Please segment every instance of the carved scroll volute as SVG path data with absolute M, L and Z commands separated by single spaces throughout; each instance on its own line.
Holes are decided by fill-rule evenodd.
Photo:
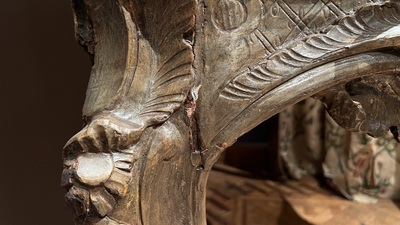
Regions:
M 67 143 L 64 152 L 63 186 L 68 187 L 67 202 L 75 212 L 77 224 L 174 225 L 205 225 L 204 191 L 208 172 L 222 151 L 243 134 L 289 105 L 329 88 L 347 83 L 360 77 L 384 74 L 397 74 L 400 69 L 400 59 L 396 51 L 400 46 L 400 4 L 396 1 L 355 1 L 219 0 L 196 1 L 192 0 L 73 0 L 77 39 L 93 57 L 93 66 L 83 113 L 87 125 Z M 391 118 L 389 126 L 396 125 L 397 118 Z
M 194 77 L 193 67 L 194 61 L 193 47 L 195 24 L 195 1 L 182 0 L 164 1 L 114 0 L 110 1 L 96 0 L 73 0 L 76 36 L 79 42 L 93 58 L 93 66 L 83 112 L 86 125 L 81 131 L 69 140 L 64 149 L 64 169 L 62 177 L 62 184 L 68 191 L 66 198 L 69 207 L 73 209 L 77 224 L 107 224 L 144 225 L 165 224 L 205 224 L 203 192 L 200 187 L 200 172 L 191 159 L 192 150 L 192 124 L 185 107 L 191 105 L 192 97 L 188 98 L 188 93 L 192 89 Z M 197 204 L 192 204 L 195 198 Z
M 319 93 L 315 96 L 324 102 L 328 112 L 335 121 L 341 126 L 352 132 L 360 132 L 367 133 L 375 137 L 379 137 L 385 135 L 389 129 L 394 133 L 396 140 L 398 140 L 398 128 L 400 125 L 400 121 L 399 117 L 400 113 L 400 78 L 397 71 L 392 74 L 382 74 L 359 78 L 338 86 L 332 88 Z
M 346 83 L 359 77 L 385 73 L 398 73 L 399 57 L 394 53 L 400 44 L 400 4 L 396 1 L 376 1 L 372 4 L 362 0 L 352 4 L 341 1 L 305 1 L 253 1 L 227 0 L 217 4 L 215 1 L 209 0 L 206 4 L 204 29 L 206 34 L 212 33 L 214 38 L 205 38 L 205 48 L 202 57 L 206 65 L 202 79 L 198 105 L 198 122 L 202 144 L 209 154 L 221 151 L 232 144 L 243 134 L 290 105 L 330 87 Z M 246 13 L 247 17 L 241 16 L 233 20 L 228 15 L 232 11 Z M 222 53 L 215 54 L 215 48 Z M 229 21 L 236 22 L 234 27 Z M 389 53 L 387 49 L 395 49 Z

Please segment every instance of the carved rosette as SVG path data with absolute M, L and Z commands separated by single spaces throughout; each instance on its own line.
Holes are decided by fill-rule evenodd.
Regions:
M 73 210 L 77 224 L 153 224 L 153 218 L 147 219 L 147 211 L 141 203 L 152 197 L 140 187 L 156 184 L 162 185 L 163 179 L 151 171 L 159 167 L 168 168 L 162 164 L 156 164 L 165 160 L 182 160 L 181 155 L 171 158 L 177 152 L 187 149 L 190 155 L 188 143 L 190 138 L 185 135 L 181 136 L 175 126 L 183 122 L 165 124 L 176 111 L 183 108 L 194 79 L 193 68 L 194 55 L 192 51 L 194 32 L 194 1 L 149 1 L 143 2 L 129 1 L 73 0 L 76 36 L 79 42 L 93 57 L 93 65 L 83 112 L 86 125 L 82 130 L 69 140 L 64 149 L 64 168 L 62 176 L 62 185 L 68 189 L 66 200 L 69 207 Z M 188 183 L 192 182 L 189 175 L 177 172 L 165 175 L 172 177 L 179 176 Z M 148 204 L 157 208 L 159 203 L 164 201 L 162 196 Z M 187 140 L 176 144 L 175 137 Z M 166 134 L 176 134 L 173 139 Z M 188 125 L 182 124 L 180 131 Z M 152 153 L 159 150 L 160 155 Z M 147 168 L 152 163 L 153 167 Z
M 106 225 L 205 224 L 204 190 L 209 170 L 222 152 L 243 134 L 289 105 L 315 95 L 324 101 L 330 112 L 341 124 L 349 129 L 379 135 L 385 130 L 399 126 L 398 105 L 400 59 L 397 52 L 400 46 L 400 4 L 396 1 L 360 1 L 356 4 L 343 1 L 233 0 L 206 0 L 201 2 L 184 0 L 139 1 L 133 0 L 73 0 L 76 37 L 92 57 L 93 65 L 83 112 L 86 126 L 67 143 L 64 152 L 63 186 L 67 188 L 66 201 L 75 214 L 78 225 Z
M 126 197 L 132 177 L 132 170 L 137 159 L 137 150 L 135 145 L 123 150 L 118 150 L 125 142 L 123 129 L 111 129 L 107 126 L 119 123 L 111 117 L 105 117 L 87 126 L 67 143 L 64 153 L 64 169 L 62 175 L 62 184 L 68 191 L 66 198 L 67 205 L 75 212 L 76 222 L 84 224 L 88 223 L 95 224 L 101 224 L 102 219 L 112 220 L 109 216 L 115 208 L 120 200 Z

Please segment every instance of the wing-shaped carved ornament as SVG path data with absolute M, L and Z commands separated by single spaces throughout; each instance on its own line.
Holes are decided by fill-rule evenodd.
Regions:
M 400 32 L 400 4 L 396 2 L 379 2 L 372 4 L 365 4 L 359 7 L 354 11 L 347 11 L 345 6 L 337 4 L 333 1 L 320 7 L 319 11 L 314 10 L 318 4 L 314 4 L 310 9 L 286 1 L 277 1 L 273 4 L 263 4 L 262 17 L 281 17 L 280 20 L 287 18 L 296 24 L 281 29 L 280 25 L 270 24 L 259 18 L 260 23 L 253 29 L 238 37 L 237 41 L 247 40 L 248 45 L 241 47 L 241 52 L 247 56 L 235 64 L 236 68 L 225 72 L 219 69 L 220 65 L 213 66 L 213 62 L 209 62 L 209 66 L 217 71 L 208 70 L 206 75 L 213 83 L 203 79 L 202 86 L 207 91 L 213 90 L 213 94 L 204 94 L 199 112 L 219 116 L 200 117 L 200 128 L 213 127 L 205 133 L 200 133 L 205 146 L 214 145 L 226 146 L 231 144 L 241 135 L 282 109 L 283 100 L 277 106 L 269 104 L 268 110 L 261 109 L 259 105 L 268 95 L 268 101 L 272 101 L 271 93 L 278 89 L 285 87 L 289 89 L 297 88 L 298 76 L 309 80 L 318 79 L 322 83 L 321 73 L 311 73 L 310 71 L 324 66 L 328 63 L 338 61 L 346 57 L 351 57 L 374 51 L 383 53 L 385 48 L 392 48 L 399 45 Z M 278 32 L 282 36 L 286 32 L 290 35 L 278 42 L 273 40 L 267 32 Z M 265 48 L 270 45 L 261 57 L 250 57 L 261 53 L 257 48 Z M 348 79 L 352 79 L 351 73 L 358 73 L 356 62 L 353 71 L 349 68 L 349 75 Z M 325 22 L 318 25 L 306 16 L 313 17 L 308 14 L 313 14 L 314 21 L 322 21 L 325 17 Z M 312 93 L 297 95 L 299 101 Z M 225 62 L 226 68 L 232 68 L 231 62 Z M 331 13 L 321 13 L 326 9 Z M 305 78 L 302 74 L 309 74 Z M 299 8 L 296 14 L 295 7 Z M 303 9 L 309 10 L 306 14 Z M 316 86 L 313 91 L 317 92 Z M 224 111 L 220 110 L 223 105 Z M 241 54 L 233 52 L 237 55 Z
M 381 5 L 368 5 L 359 9 L 352 15 L 345 16 L 338 21 L 327 30 L 321 30 L 319 33 L 311 34 L 302 40 L 297 41 L 273 52 L 271 56 L 257 62 L 247 67 L 245 71 L 235 76 L 221 91 L 220 97 L 230 99 L 234 101 L 241 101 L 252 100 L 258 97 L 265 90 L 270 89 L 291 78 L 290 74 L 295 74 L 313 65 L 318 65 L 329 59 L 333 58 L 340 53 L 359 45 L 379 39 L 384 32 L 399 25 L 400 21 L 399 8 L 394 2 Z M 386 46 L 382 45 L 377 48 L 383 48 Z
M 194 1 L 181 0 L 175 1 L 136 1 L 122 0 L 114 1 L 92 0 L 73 0 L 76 36 L 79 42 L 91 56 L 93 64 L 84 107 L 83 114 L 87 125 L 67 143 L 64 152 L 64 169 L 61 184 L 69 190 L 66 196 L 67 203 L 75 212 L 77 224 L 139 224 L 138 217 L 144 217 L 139 210 L 139 199 L 128 195 L 128 191 L 138 192 L 141 176 L 141 170 L 146 166 L 142 162 L 147 157 L 154 157 L 154 163 L 174 155 L 173 151 L 186 145 L 164 139 L 166 133 L 175 131 L 176 127 L 169 124 L 157 131 L 150 129 L 145 133 L 146 128 L 164 123 L 177 110 L 183 106 L 194 79 L 193 66 L 194 56 L 193 52 L 195 13 Z M 151 153 L 164 146 L 162 158 Z M 123 211 L 130 214 L 122 219 L 114 215 Z M 151 167 L 146 173 L 153 173 Z M 139 194 L 147 195 L 146 190 Z M 146 137 L 140 140 L 144 132 Z M 163 179 L 152 183 L 163 182 Z
M 86 44 L 89 51 L 94 53 L 94 62 L 83 112 L 84 116 L 90 118 L 100 114 L 109 113 L 126 120 L 135 125 L 137 129 L 142 131 L 148 126 L 163 122 L 170 117 L 173 112 L 184 103 L 193 79 L 193 57 L 192 46 L 194 38 L 194 3 L 190 1 L 152 1 L 138 2 L 124 1 L 108 2 L 92 0 L 80 1 L 74 1 L 80 8 L 76 12 L 77 35 L 82 44 Z M 87 36 L 94 36 L 94 40 L 87 40 Z M 87 10 L 82 17 L 82 8 Z
M 75 16 L 76 38 L 91 56 L 93 65 L 83 112 L 86 126 L 67 143 L 64 152 L 64 170 L 61 183 L 68 189 L 67 204 L 74 209 L 78 224 L 92 225 L 113 224 L 145 225 L 164 224 L 205 224 L 205 189 L 208 173 L 222 151 L 243 134 L 290 105 L 317 94 L 326 104 L 331 114 L 346 128 L 378 135 L 389 128 L 396 134 L 399 123 L 398 85 L 400 34 L 400 2 L 393 0 L 358 0 L 200 0 L 72 0 Z

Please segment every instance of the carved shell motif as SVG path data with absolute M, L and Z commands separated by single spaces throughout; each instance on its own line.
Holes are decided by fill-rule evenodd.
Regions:
M 237 0 L 218 0 L 215 4 L 213 8 L 212 19 L 216 27 L 220 29 L 220 30 L 229 31 L 236 29 L 241 25 L 247 20 L 247 9 L 245 5 L 241 1 Z

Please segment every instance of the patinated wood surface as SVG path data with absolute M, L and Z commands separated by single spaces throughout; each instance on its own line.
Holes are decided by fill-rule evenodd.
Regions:
M 400 5 L 397 1 L 307 0 L 203 0 L 147 0 L 72 0 L 75 16 L 76 38 L 93 59 L 93 66 L 83 112 L 85 127 L 68 142 L 64 151 L 64 168 L 62 182 L 68 191 L 66 198 L 69 205 L 74 211 L 77 224 L 148 224 L 205 224 L 205 186 L 210 169 L 223 150 L 234 143 L 236 139 L 287 106 L 319 93 L 318 97 L 323 100 L 331 113 L 344 127 L 377 135 L 390 128 L 396 135 L 399 122 L 397 74 L 400 66 L 397 50 L 400 44 Z

